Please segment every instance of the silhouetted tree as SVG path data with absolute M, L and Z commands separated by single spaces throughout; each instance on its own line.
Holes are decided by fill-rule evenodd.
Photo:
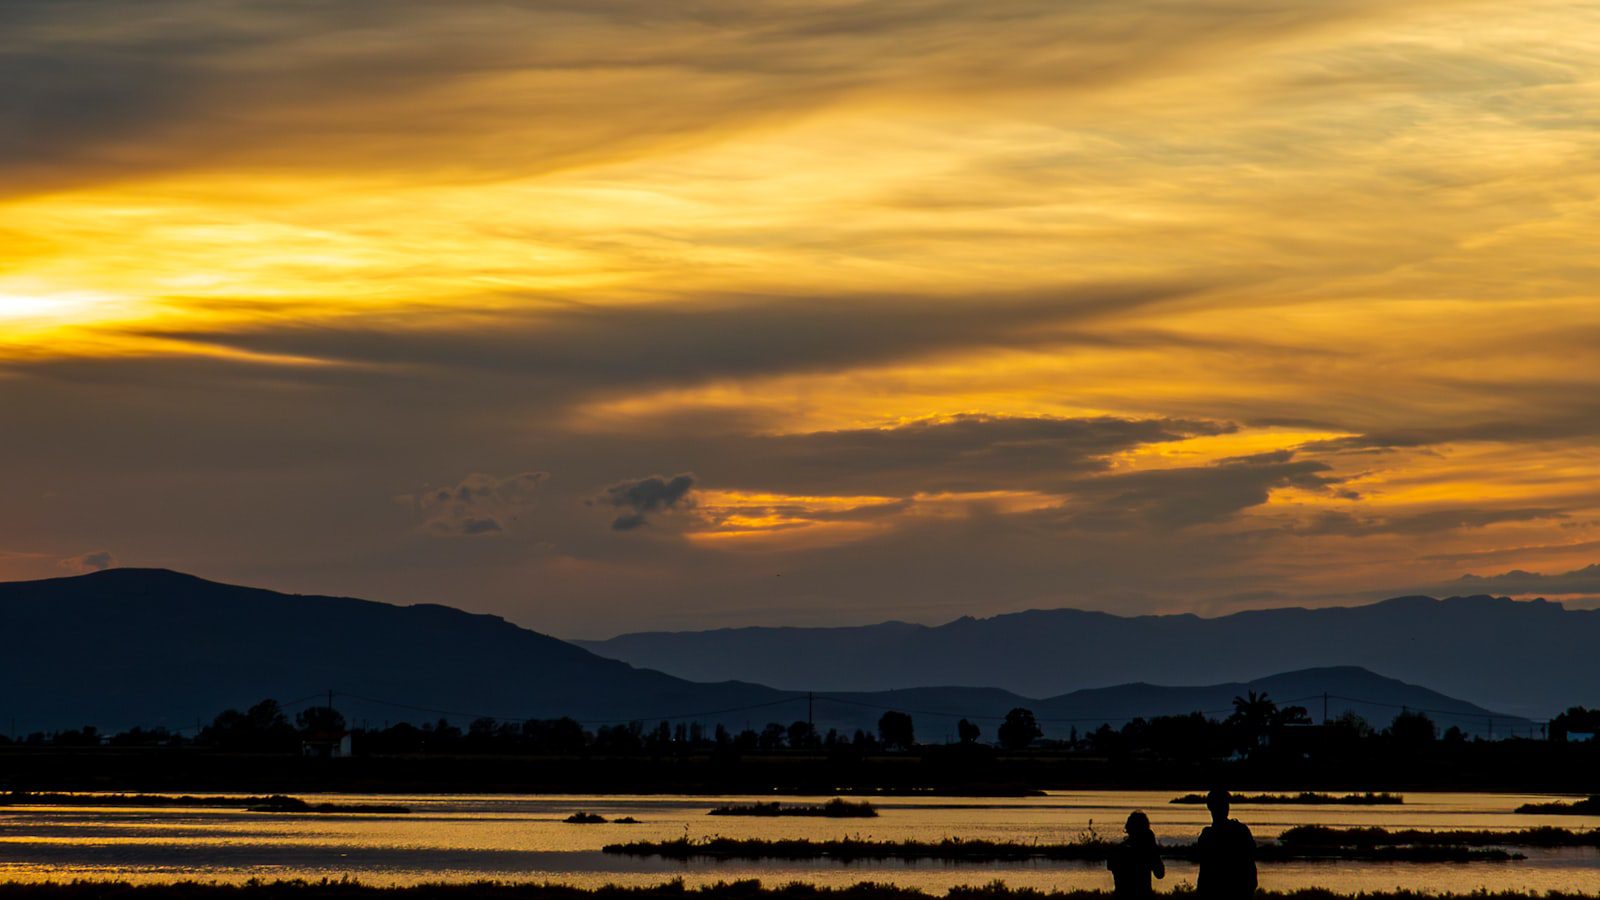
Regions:
M 912 718 L 909 714 L 897 711 L 884 712 L 878 722 L 878 733 L 881 741 L 887 748 L 908 749 L 915 745 L 914 724 Z
M 1021 707 L 1009 711 L 997 730 L 997 737 L 1002 747 L 1012 750 L 1017 750 L 1027 747 L 1035 740 L 1042 737 L 1043 733 L 1032 711 Z
M 469 724 L 466 736 L 466 743 L 469 750 L 480 752 L 487 752 L 494 749 L 496 735 L 498 728 L 496 720 L 492 718 L 485 718 L 479 717 Z
M 1096 730 L 1088 734 L 1085 739 L 1088 743 L 1092 752 L 1106 756 L 1114 756 L 1120 752 L 1123 742 L 1119 733 L 1108 724 L 1102 723 Z
M 67 730 L 55 733 L 52 743 L 57 746 L 68 747 L 91 746 L 98 746 L 101 742 L 101 736 L 95 726 L 87 725 L 79 729 Z
M 639 723 L 630 723 L 626 725 L 602 726 L 596 730 L 594 745 L 596 750 L 604 752 L 621 753 L 636 753 L 643 748 L 642 727 Z
M 1566 742 L 1570 733 L 1575 732 L 1593 733 L 1600 732 L 1600 709 L 1590 710 L 1582 706 L 1574 706 L 1553 718 L 1550 723 L 1548 736 L 1551 741 Z
M 1226 757 L 1231 751 L 1225 728 L 1206 718 L 1203 713 L 1196 712 L 1181 716 L 1158 716 L 1148 721 L 1137 719 L 1125 726 L 1122 733 L 1130 748 L 1145 751 L 1160 759 L 1196 762 L 1216 757 Z
M 819 743 L 813 723 L 805 721 L 795 721 L 789 727 L 787 734 L 788 745 L 792 748 L 801 749 L 814 747 Z
M 1235 745 L 1245 753 L 1254 753 L 1268 746 L 1276 735 L 1286 726 L 1312 724 L 1307 710 L 1300 706 L 1279 707 L 1266 692 L 1249 691 L 1245 697 L 1235 697 L 1233 701 L 1234 711 L 1226 722 L 1237 730 L 1239 739 Z
M 1265 744 L 1272 720 L 1277 716 L 1277 706 L 1265 692 L 1258 694 L 1251 689 L 1244 698 L 1236 696 L 1233 700 L 1234 711 L 1226 721 L 1239 732 L 1238 748 L 1245 752 L 1252 752 Z
M 771 722 L 761 732 L 758 745 L 761 750 L 779 749 L 784 746 L 788 731 L 781 723 Z
M 303 734 L 322 734 L 343 733 L 346 729 L 346 723 L 343 715 L 336 709 L 326 706 L 312 706 L 298 713 L 295 720 Z
M 175 736 L 165 728 L 158 727 L 153 729 L 147 730 L 140 727 L 136 727 L 112 736 L 107 741 L 111 746 L 124 747 L 149 747 L 169 745 L 175 743 Z
M 979 726 L 963 718 L 957 723 L 957 733 L 959 741 L 963 744 L 971 744 L 976 743 L 980 736 L 981 732 Z
M 382 732 L 366 736 L 363 744 L 370 752 L 392 754 L 421 752 L 424 748 L 425 735 L 423 730 L 407 722 L 401 722 L 386 728 Z
M 231 708 L 215 717 L 212 723 L 200 732 L 198 741 L 228 750 L 258 752 L 296 752 L 299 747 L 299 735 L 284 715 L 278 703 L 272 699 L 265 699 L 252 706 L 243 714 Z
M 1437 727 L 1429 717 L 1422 712 L 1403 711 L 1393 720 L 1386 733 L 1398 745 L 1404 747 L 1415 747 L 1429 745 L 1437 738 Z
M 461 729 L 453 725 L 446 719 L 441 718 L 431 725 L 425 724 L 422 729 L 424 736 L 424 749 L 428 752 L 440 753 L 453 752 L 461 745 L 463 738 Z
M 522 746 L 535 752 L 566 754 L 579 753 L 588 745 L 590 738 L 579 723 L 569 717 L 559 719 L 543 720 L 529 720 L 522 723 L 520 733 Z
M 1353 710 L 1346 710 L 1328 724 L 1328 730 L 1342 732 L 1357 739 L 1363 739 L 1371 737 L 1374 733 L 1372 726 L 1362 717 Z
M 658 752 L 669 748 L 673 741 L 673 728 L 669 721 L 662 720 L 645 740 L 646 746 Z

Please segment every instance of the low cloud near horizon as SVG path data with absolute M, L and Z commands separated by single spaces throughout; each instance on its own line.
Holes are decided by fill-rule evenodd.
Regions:
M 110 551 L 101 550 L 88 552 L 59 561 L 60 566 L 78 573 L 86 573 L 100 571 L 120 566 L 116 558 Z

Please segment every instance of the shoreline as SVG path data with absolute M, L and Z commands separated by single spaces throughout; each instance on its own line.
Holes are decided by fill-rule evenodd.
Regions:
M 711 900 L 793 900 L 821 897 L 842 900 L 918 900 L 941 897 L 959 900 L 1104 900 L 1114 897 L 1110 890 L 1043 891 L 1025 887 L 1013 888 L 1000 881 L 951 887 L 945 894 L 934 894 L 920 889 L 866 881 L 838 888 L 793 881 L 770 885 L 754 878 L 693 887 L 679 878 L 645 888 L 617 885 L 583 888 L 553 882 L 519 881 L 436 882 L 404 886 L 369 885 L 354 879 L 252 881 L 238 884 L 189 880 L 155 883 L 81 879 L 72 881 L 0 881 L 0 900 L 442 900 L 627 900 L 683 900 L 690 897 Z M 1592 900 L 1600 894 L 1571 891 L 1502 891 L 1434 892 L 1407 890 L 1344 893 L 1322 888 L 1305 888 L 1286 891 L 1259 890 L 1254 896 L 1258 900 L 1580 900 Z M 1191 891 L 1157 891 L 1156 895 L 1193 896 Z

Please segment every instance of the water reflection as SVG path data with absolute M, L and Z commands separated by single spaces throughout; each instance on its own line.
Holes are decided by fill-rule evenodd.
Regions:
M 875 802 L 882 815 L 870 820 L 710 818 L 710 807 L 771 797 L 575 796 L 326 796 L 330 802 L 391 802 L 412 808 L 411 815 L 315 815 L 246 813 L 237 810 L 109 807 L 0 808 L 0 878 L 23 880 L 114 878 L 141 881 L 345 877 L 384 884 L 490 879 L 552 881 L 582 886 L 655 884 L 678 876 L 693 884 L 748 878 L 776 884 L 795 881 L 841 886 L 864 880 L 889 881 L 940 893 L 952 886 L 1004 879 L 1008 884 L 1046 889 L 1109 888 L 1109 876 L 1099 864 L 1039 861 L 973 864 L 933 861 L 830 862 L 676 861 L 603 855 L 599 848 L 610 842 L 705 836 L 832 839 L 846 836 L 886 840 L 938 840 L 947 836 L 1041 842 L 1069 841 L 1089 833 L 1113 837 L 1128 809 L 1145 809 L 1161 841 L 1191 841 L 1209 817 L 1204 808 L 1168 804 L 1180 791 L 1138 792 L 1088 791 L 1018 799 L 886 798 Z M 1262 888 L 1283 889 L 1317 886 L 1352 892 L 1404 888 L 1434 891 L 1510 890 L 1600 892 L 1600 854 L 1592 849 L 1526 850 L 1529 860 L 1502 864 L 1366 864 L 1343 862 L 1262 864 Z M 1262 839 L 1300 824 L 1397 828 L 1510 830 L 1546 825 L 1571 828 L 1595 827 L 1600 818 L 1513 815 L 1514 807 L 1538 798 L 1524 794 L 1408 794 L 1404 806 L 1314 807 L 1236 805 L 1235 812 Z M 568 825 L 561 820 L 576 810 L 641 820 L 638 825 Z M 1161 890 L 1194 883 L 1193 866 L 1173 863 Z

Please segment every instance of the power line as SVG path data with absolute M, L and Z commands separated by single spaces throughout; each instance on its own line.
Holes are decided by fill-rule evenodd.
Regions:
M 904 707 L 872 703 L 824 695 L 816 695 L 816 699 L 847 705 L 879 710 L 904 712 L 911 715 L 950 718 L 966 718 L 970 720 L 1003 721 L 1007 716 L 999 715 L 908 709 Z M 1119 717 L 1111 716 L 1049 717 L 1036 717 L 1036 722 L 1069 723 L 1127 722 L 1143 718 L 1153 718 L 1164 714 L 1153 714 L 1149 716 L 1140 715 Z M 1232 713 L 1235 707 L 1204 710 L 1194 710 L 1177 715 L 1190 715 L 1196 712 L 1208 716 Z M 1322 696 L 1322 694 L 1288 700 L 1284 704 L 1292 704 L 1312 700 Z
M 1416 706 L 1407 704 L 1397 704 L 1345 696 L 1334 694 L 1328 694 L 1330 698 L 1358 704 L 1405 710 L 1410 710 L 1442 716 L 1472 721 L 1482 720 L 1491 722 L 1497 716 L 1492 713 L 1472 713 Z M 1498 718 L 1506 719 L 1503 715 Z
M 607 724 L 637 721 L 670 721 L 711 717 L 806 701 L 805 697 L 797 695 L 767 702 L 720 709 L 668 715 L 641 715 L 601 719 L 574 720 L 581 724 Z M 344 691 L 334 691 L 335 695 L 370 703 L 438 715 L 462 718 L 485 719 L 508 722 L 519 722 L 547 718 L 539 716 L 519 716 L 493 715 L 419 706 L 360 695 Z

